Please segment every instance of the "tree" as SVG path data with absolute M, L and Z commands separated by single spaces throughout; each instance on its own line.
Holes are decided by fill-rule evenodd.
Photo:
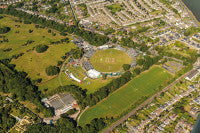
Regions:
M 9 32 L 11 30 L 10 27 L 0 27 L 0 34 L 4 34 Z
M 58 61 L 57 64 L 57 66 L 61 66 L 63 62 L 64 61 Z
M 124 70 L 126 71 L 130 69 L 130 65 L 128 64 L 124 64 L 123 67 Z
M 107 77 L 107 75 L 106 74 L 102 74 L 102 78 L 105 80 Z
M 41 44 L 36 46 L 36 51 L 37 53 L 41 53 L 45 52 L 48 48 L 48 46 L 47 45 L 43 45 Z
M 83 56 L 84 52 L 83 49 L 78 48 L 71 51 L 73 51 L 72 57 L 73 56 L 74 59 L 79 59 Z
M 45 71 L 47 72 L 45 73 L 49 76 L 52 76 L 58 74 L 60 71 L 59 67 L 54 66 L 50 66 L 48 67 L 47 67 Z

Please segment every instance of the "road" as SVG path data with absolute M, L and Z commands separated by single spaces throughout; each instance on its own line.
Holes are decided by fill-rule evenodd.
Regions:
M 70 0 L 68 0 L 69 5 L 72 12 L 72 14 L 74 17 L 74 18 L 76 21 L 77 23 L 77 19 L 72 6 Z
M 139 106 L 126 115 L 124 116 L 114 123 L 109 127 L 102 132 L 105 133 L 109 133 L 113 130 L 119 125 L 121 124 L 128 119 L 128 118 L 136 113 L 136 111 L 141 109 L 152 102 L 156 97 L 160 96 L 161 93 L 166 91 L 168 90 L 182 79 L 189 75 L 190 72 L 194 70 L 193 68 L 192 70 L 191 70 L 183 75 L 177 79 L 172 83 L 166 87 L 161 91 L 154 95 L 149 99 L 147 100 Z

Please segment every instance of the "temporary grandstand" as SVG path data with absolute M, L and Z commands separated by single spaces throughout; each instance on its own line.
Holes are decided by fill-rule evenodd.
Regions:
M 77 78 L 71 73 L 70 74 L 68 70 L 66 70 L 65 73 L 69 78 L 74 80 L 80 83 L 82 83 L 82 81 Z
M 126 52 L 126 48 L 124 48 L 119 45 L 115 45 L 115 49 L 120 50 Z
M 87 72 L 88 71 L 91 69 L 94 69 L 92 65 L 89 61 L 83 61 L 82 63 L 83 65 Z
M 127 54 L 132 58 L 136 57 L 138 54 L 135 49 L 131 48 L 127 51 Z
M 90 50 L 86 50 L 86 53 L 85 51 L 84 57 L 89 58 L 90 58 L 95 54 L 95 50 L 93 49 L 88 49 Z
M 46 104 L 45 105 L 51 106 L 50 107 L 54 108 L 55 114 L 57 116 L 61 115 L 61 114 L 65 113 L 71 109 L 73 109 L 73 107 L 77 105 L 77 103 L 73 96 L 69 94 L 56 94 L 49 98 L 46 98 L 42 101 Z

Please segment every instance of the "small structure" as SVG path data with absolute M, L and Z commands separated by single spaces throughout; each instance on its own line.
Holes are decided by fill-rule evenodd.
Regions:
M 55 114 L 57 116 L 61 115 L 61 114 L 65 113 L 69 110 L 73 108 L 74 105 L 77 105 L 77 103 L 73 96 L 69 94 L 56 94 L 49 98 L 45 98 L 47 99 L 42 101 L 46 104 L 44 105 L 48 105 L 53 108 L 54 108 Z

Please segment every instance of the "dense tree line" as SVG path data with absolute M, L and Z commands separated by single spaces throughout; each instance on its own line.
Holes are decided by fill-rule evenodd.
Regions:
M 65 24 L 61 24 L 52 20 L 46 20 L 45 18 L 37 17 L 39 16 L 29 14 L 22 11 L 16 10 L 14 7 L 10 6 L 6 9 L 0 9 L 0 14 L 6 14 L 14 16 L 24 20 L 24 21 L 28 22 L 32 22 L 36 24 L 39 24 L 46 27 L 54 29 L 62 33 L 66 32 L 73 33 L 80 36 L 81 37 L 85 40 L 89 42 L 92 45 L 99 46 L 104 44 L 109 41 L 109 38 L 106 36 L 95 33 L 81 29 L 76 26 L 66 26 Z
M 120 41 L 120 45 L 130 47 L 134 47 L 134 43 L 132 39 L 130 38 L 132 37 L 125 37 L 127 38 L 122 38 Z
M 95 133 L 105 128 L 106 124 L 104 121 L 104 119 L 97 119 L 97 118 L 91 121 L 91 123 L 86 125 L 82 127 L 78 126 L 77 125 L 76 121 L 73 120 L 66 116 L 61 116 L 61 118 L 54 124 L 56 125 L 50 125 L 41 123 L 39 124 L 29 125 L 25 133 Z
M 31 81 L 28 77 L 27 79 L 27 74 L 24 72 L 19 72 L 14 69 L 16 67 L 13 65 L 9 64 L 10 60 L 11 59 L 7 59 L 3 60 L 0 60 L 0 92 L 7 93 L 11 93 L 14 97 L 19 99 L 21 101 L 28 100 L 36 105 L 39 111 L 44 113 L 48 117 L 53 115 L 52 111 L 48 108 L 45 108 L 41 102 L 41 92 L 39 91 L 37 86 L 32 85 Z
M 0 109 L 0 131 L 1 133 L 5 133 L 11 128 L 15 125 L 16 121 L 16 119 L 10 115 L 9 114 L 10 108 L 7 108 L 3 107 L 1 108 Z
M 110 39 L 106 36 L 91 32 L 92 31 L 87 31 L 82 29 L 76 28 L 75 27 L 74 32 L 75 34 L 81 37 L 92 45 L 96 46 L 100 46 L 108 42 L 109 40 Z
M 128 71 L 127 71 L 120 77 L 115 79 L 111 82 L 105 86 L 101 88 L 97 91 L 88 95 L 86 94 L 87 90 L 83 90 L 83 89 L 77 86 L 73 85 L 61 86 L 56 89 L 49 91 L 48 95 L 53 95 L 58 93 L 67 92 L 71 94 L 78 100 L 78 104 L 83 108 L 85 108 L 87 106 L 92 106 L 96 104 L 100 101 L 105 98 L 110 94 L 121 87 L 129 81 L 131 80 L 131 76 L 132 76 L 130 72 Z
M 147 70 L 148 69 L 153 65 L 159 61 L 161 58 L 162 60 L 162 56 L 151 57 L 147 55 L 146 57 L 145 55 L 143 59 L 141 59 L 137 60 L 137 64 L 143 67 L 142 70 L 143 71 Z

